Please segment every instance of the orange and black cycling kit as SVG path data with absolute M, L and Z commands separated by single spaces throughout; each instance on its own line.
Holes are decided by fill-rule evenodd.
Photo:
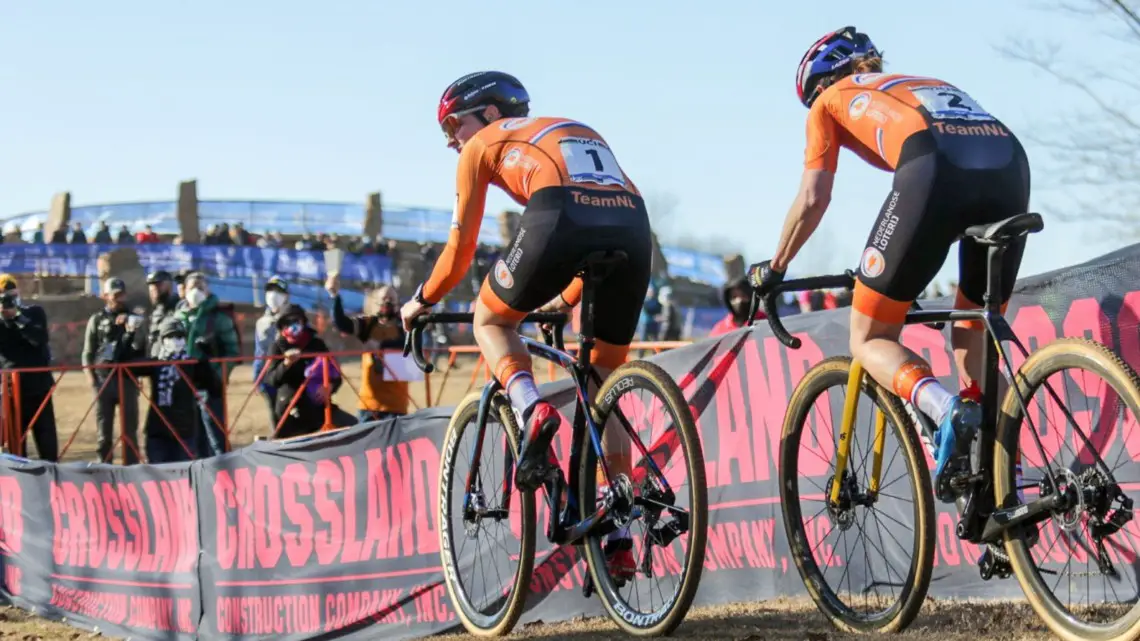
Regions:
M 515 239 L 492 267 L 478 295 L 483 304 L 500 316 L 519 319 L 560 294 L 569 305 L 577 304 L 581 294 L 581 281 L 575 278 L 577 267 L 586 254 L 601 250 L 624 250 L 630 262 L 597 287 L 595 313 L 596 363 L 611 368 L 624 361 L 635 331 L 649 281 L 652 256 L 650 226 L 644 202 L 636 187 L 620 167 L 604 138 L 581 122 L 560 118 L 508 118 L 490 123 L 465 143 L 459 157 L 456 204 L 449 239 L 420 295 L 425 302 L 435 303 L 462 280 L 474 255 L 489 185 L 497 185 L 525 208 Z
M 1026 153 L 1013 133 L 963 91 L 939 79 L 893 74 L 869 73 L 848 76 L 828 87 L 812 105 L 808 117 L 805 168 L 835 172 L 840 148 L 846 147 L 872 165 L 895 174 L 892 187 L 871 230 L 861 259 L 853 306 L 859 311 L 887 323 L 901 323 L 910 305 L 937 275 L 952 245 L 968 226 L 997 221 L 1028 210 L 1030 172 Z M 964 241 L 959 247 L 958 308 L 980 307 L 985 287 L 985 248 Z M 1002 276 L 1003 302 L 1010 298 L 1024 249 L 1023 238 L 1007 250 Z

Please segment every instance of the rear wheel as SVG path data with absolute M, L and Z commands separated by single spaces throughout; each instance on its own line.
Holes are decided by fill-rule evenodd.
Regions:
M 605 534 L 590 536 L 583 542 L 591 579 L 608 615 L 624 632 L 636 636 L 668 635 L 684 620 L 699 586 L 706 545 L 708 513 L 704 459 L 694 418 L 676 382 L 656 364 L 634 360 L 616 369 L 604 382 L 595 396 L 597 403 L 594 418 L 602 431 L 616 429 L 631 432 L 642 444 L 631 443 L 632 471 L 629 475 L 611 469 L 610 485 L 598 491 L 598 458 L 588 429 L 580 446 L 583 450 L 580 474 L 581 519 L 592 517 L 604 501 L 613 501 L 612 519 L 616 527 L 628 527 L 636 571 L 628 578 L 614 579 L 607 566 Z M 654 581 L 655 573 L 667 581 Z M 643 449 L 649 453 L 649 458 L 640 455 Z
M 1140 538 L 1131 507 L 1136 498 L 1127 495 L 1140 487 L 1139 452 L 1131 439 L 1140 415 L 1140 381 L 1131 367 L 1103 345 L 1083 339 L 1059 339 L 1032 353 L 1017 372 L 1017 388 L 1011 387 L 1002 405 L 994 451 L 995 502 L 1009 508 L 1050 496 L 1065 497 L 1065 509 L 1054 510 L 1046 520 L 1029 529 L 1005 532 L 1004 543 L 1012 568 L 1030 604 L 1054 634 L 1068 641 L 1132 641 L 1140 637 L 1140 580 L 1137 576 Z M 1018 390 L 1025 400 L 1028 417 L 1019 402 Z M 1019 462 L 1022 480 L 1018 481 Z
M 535 501 L 533 492 L 521 493 L 513 484 L 515 454 L 519 449 L 517 424 L 509 403 L 500 392 L 492 397 L 486 425 L 481 431 L 477 422 L 481 394 L 472 394 L 459 405 L 451 420 L 445 437 L 441 465 L 439 507 L 440 551 L 448 593 L 465 628 L 472 634 L 480 636 L 498 636 L 510 633 L 524 609 L 535 556 Z M 465 489 L 471 465 L 478 465 L 469 494 Z
M 846 389 L 852 361 L 848 356 L 825 359 L 808 372 L 794 391 L 788 407 L 781 444 L 780 487 L 784 522 L 792 556 L 807 589 L 821 612 L 840 630 L 855 633 L 887 633 L 905 630 L 920 610 L 930 583 L 935 541 L 935 519 L 929 469 L 914 424 L 897 397 L 865 375 L 861 390 Z M 838 481 L 835 461 L 845 399 L 850 393 L 861 393 L 846 471 Z M 876 412 L 883 412 L 886 426 L 878 491 L 871 492 Z M 839 504 L 827 500 L 834 483 L 841 483 Z

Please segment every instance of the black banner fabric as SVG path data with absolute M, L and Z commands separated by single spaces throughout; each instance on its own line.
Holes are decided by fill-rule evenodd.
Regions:
M 442 580 L 438 498 L 441 454 L 451 408 L 444 408 L 288 443 L 261 442 L 227 455 L 190 464 L 153 466 L 53 465 L 6 456 L 0 464 L 0 574 L 4 594 L 18 606 L 110 635 L 160 639 L 215 639 L 414 638 L 459 626 Z M 787 327 L 804 341 L 801 350 L 786 350 L 763 325 L 664 353 L 653 359 L 676 378 L 700 423 L 709 489 L 710 527 L 698 605 L 804 593 L 802 582 L 790 557 L 780 511 L 777 477 L 781 431 L 788 398 L 807 370 L 828 356 L 847 353 L 847 309 L 788 317 Z M 1016 333 L 1032 350 L 1063 336 L 1088 336 L 1109 346 L 1135 367 L 1140 367 L 1140 245 L 1079 266 L 1022 281 L 1007 314 Z M 540 500 L 537 559 L 524 623 L 602 614 L 599 603 L 580 596 L 585 570 L 575 547 L 551 549 L 542 532 L 546 516 Z M 975 564 L 980 549 L 957 539 L 953 506 L 939 506 L 933 597 L 1019 598 L 1016 581 L 981 581 Z M 905 329 L 904 343 L 925 356 L 946 385 L 957 388 L 956 374 L 945 331 L 916 326 Z M 1106 460 L 1140 461 L 1140 429 L 1097 433 Z M 823 488 L 831 447 L 817 445 L 818 463 L 800 463 L 801 482 Z M 1104 390 L 1078 386 L 1068 394 L 1075 410 L 1094 412 Z M 572 395 L 564 381 L 544 388 L 567 419 L 573 415 Z M 864 586 L 891 568 L 851 568 L 849 582 Z M 884 510 L 904 528 L 914 519 L 903 504 Z M 569 457 L 569 430 L 564 428 L 555 444 L 565 464 Z M 1058 533 L 1043 527 L 1043 554 L 1050 554 Z M 1135 464 L 1117 470 L 1121 481 L 1140 481 Z M 835 543 L 829 565 L 846 566 L 846 552 Z M 1053 435 L 1042 442 L 1058 450 L 1070 435 Z M 1115 560 L 1135 565 L 1135 555 L 1113 550 Z M 821 538 L 829 527 L 824 519 L 808 529 Z M 813 417 L 812 433 L 833 428 Z M 465 551 L 460 564 L 474 560 L 475 551 Z M 899 477 L 899 462 L 883 478 Z M 885 563 L 906 562 L 891 552 Z M 1129 536 L 1140 538 L 1133 521 Z

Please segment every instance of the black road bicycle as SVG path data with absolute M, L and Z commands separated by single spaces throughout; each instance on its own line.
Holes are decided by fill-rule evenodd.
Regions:
M 1128 538 L 1134 503 L 1123 491 L 1140 485 L 1117 480 L 1117 470 L 1133 459 L 1111 466 L 1093 444 L 1113 441 L 1111 421 L 1124 409 L 1140 417 L 1140 381 L 1133 369 L 1102 344 L 1081 338 L 1061 338 L 1030 353 L 1001 314 L 1001 259 L 1012 240 L 1044 229 L 1038 214 L 1021 214 L 993 224 L 969 227 L 961 240 L 987 246 L 987 289 L 981 310 L 911 311 L 905 323 L 941 327 L 948 321 L 979 321 L 985 326 L 984 369 L 981 378 L 983 426 L 971 444 L 971 467 L 949 477 L 938 494 L 955 496 L 959 517 L 954 533 L 961 539 L 980 546 L 979 568 L 982 579 L 1015 575 L 1033 608 L 1055 634 L 1069 641 L 1129 641 L 1140 638 L 1140 606 L 1135 592 L 1125 598 L 1118 589 L 1137 582 L 1135 545 Z M 786 531 L 797 568 L 817 606 L 837 628 L 852 632 L 902 631 L 917 616 L 931 581 L 937 527 L 928 462 L 919 435 L 933 458 L 935 425 L 921 412 L 865 375 L 861 364 L 846 356 L 824 359 L 805 374 L 792 395 L 784 422 L 780 459 L 781 498 Z M 787 347 L 797 349 L 801 341 L 788 333 L 777 314 L 776 297 L 786 292 L 823 288 L 853 288 L 854 274 L 785 281 L 753 296 L 753 309 L 763 303 L 774 335 Z M 861 448 L 855 427 L 860 403 L 870 400 L 871 443 Z M 850 569 L 853 554 L 879 551 L 885 559 L 859 575 Z M 898 442 L 888 466 L 901 456 L 905 470 L 892 479 L 884 468 L 887 433 Z M 819 416 L 835 397 L 843 401 L 837 440 L 829 418 Z M 1072 558 L 1058 569 L 1046 567 L 1068 548 L 1084 567 L 1074 570 Z M 1002 342 L 1015 345 L 1024 362 L 1015 374 Z M 905 489 L 915 496 L 909 507 L 883 509 L 882 501 L 900 501 Z M 1058 462 L 1061 445 L 1078 448 L 1071 463 Z M 868 523 L 888 526 L 877 538 L 863 532 Z M 1004 372 L 1009 389 L 999 405 L 999 379 Z M 1068 380 L 1079 386 L 1075 394 L 1055 391 Z M 903 554 L 910 556 L 901 570 L 891 568 Z M 1052 418 L 1067 422 L 1059 428 L 1042 424 Z M 1069 406 L 1084 403 L 1076 413 L 1084 418 L 1079 424 Z M 1087 602 L 1074 606 L 1073 593 L 1083 594 Z M 824 546 L 831 533 L 844 541 Z M 1036 468 L 1033 474 L 1020 470 L 1023 462 Z M 1086 376 L 1100 377 L 1102 384 L 1088 383 Z M 859 528 L 852 541 L 846 537 L 851 528 Z M 1023 441 L 1033 441 L 1022 454 Z M 1042 398 L 1030 403 L 1039 390 Z
M 610 618 L 627 633 L 639 636 L 668 635 L 685 617 L 699 585 L 705 552 L 707 513 L 705 465 L 695 421 L 677 383 L 657 365 L 643 361 L 626 362 L 603 381 L 589 363 L 592 348 L 595 286 L 628 259 L 623 252 L 601 252 L 590 255 L 579 268 L 584 280 L 578 356 L 568 354 L 561 338 L 567 315 L 532 313 L 524 321 L 542 324 L 545 343 L 522 337 L 532 355 L 557 363 L 571 376 L 577 400 L 570 446 L 569 484 L 559 464 L 553 467 L 543 485 L 548 515 L 546 535 L 554 546 L 572 545 L 584 550 L 589 571 L 583 590 L 586 597 L 597 591 Z M 525 608 L 535 565 L 536 492 L 520 492 L 514 484 L 514 471 L 521 444 L 520 420 L 499 382 L 492 378 L 481 393 L 472 394 L 456 408 L 449 425 L 442 454 L 439 505 L 440 549 L 446 585 L 458 615 L 469 633 L 484 636 L 509 634 Z M 603 544 L 608 533 L 630 526 L 638 569 L 632 580 L 613 579 L 608 572 Z M 472 323 L 471 313 L 439 313 L 417 317 L 405 348 L 425 373 L 434 370 L 423 354 L 423 328 L 434 323 Z M 623 429 L 632 443 L 633 474 L 615 473 L 603 457 L 602 438 L 605 427 Z M 652 580 L 655 567 L 674 581 L 673 587 L 638 590 L 640 575 Z M 671 472 L 668 464 L 679 450 L 683 463 Z M 552 443 L 549 456 L 553 464 L 558 462 Z M 518 550 L 506 549 L 516 539 Z M 599 389 L 590 394 L 589 381 Z M 652 439 L 648 448 L 642 436 Z

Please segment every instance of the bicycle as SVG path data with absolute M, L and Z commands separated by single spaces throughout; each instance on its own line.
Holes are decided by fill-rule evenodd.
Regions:
M 1115 551 L 1120 542 L 1105 543 L 1132 520 L 1132 504 L 1101 455 L 1092 448 L 1092 439 L 1109 440 L 1112 432 L 1087 437 L 1049 379 L 1070 368 L 1100 375 L 1111 390 L 1082 386 L 1081 393 L 1091 396 L 1099 390 L 1102 402 L 1118 398 L 1136 415 L 1140 415 L 1140 380 L 1132 369 L 1104 345 L 1082 338 L 1061 338 L 1030 353 L 1001 314 L 1001 259 L 1012 240 L 1044 229 L 1038 214 L 1020 214 L 993 224 L 969 227 L 960 240 L 987 246 L 987 287 L 982 310 L 923 310 L 917 306 L 907 315 L 906 324 L 928 324 L 940 330 L 947 321 L 981 321 L 988 336 L 983 352 L 984 368 L 980 382 L 983 425 L 972 441 L 970 468 L 945 480 L 939 494 L 950 491 L 960 516 L 954 532 L 959 538 L 985 548 L 977 562 L 982 579 L 1016 577 L 1032 607 L 1054 633 L 1067 640 L 1125 641 L 1140 638 L 1140 605 L 1133 605 L 1119 618 L 1107 623 L 1086 623 L 1062 603 L 1042 575 L 1056 573 L 1038 566 L 1034 550 L 1045 564 L 1055 549 L 1042 550 L 1041 529 L 1056 532 L 1054 547 L 1063 535 L 1070 550 L 1079 550 L 1071 540 L 1082 527 L 1091 540 L 1084 549 L 1105 579 L 1104 594 L 1116 591 L 1107 580 L 1121 577 L 1112 560 L 1128 557 Z M 901 631 L 914 620 L 930 587 L 936 528 L 930 472 L 917 438 L 920 433 L 932 459 L 935 424 L 921 412 L 872 380 L 850 356 L 825 359 L 806 373 L 791 396 L 783 428 L 779 473 L 785 528 L 798 571 L 817 606 L 836 628 L 855 633 Z M 835 559 L 818 562 L 814 551 L 823 543 L 818 531 L 826 524 L 844 533 L 858 522 L 860 506 L 864 526 L 880 500 L 891 496 L 882 480 L 887 424 L 899 441 L 910 486 L 916 498 L 910 513 L 915 524 L 910 567 L 892 577 L 888 566 L 886 584 L 901 583 L 900 594 L 880 610 L 862 613 L 845 601 L 843 594 L 856 595 L 858 588 L 829 585 L 824 575 Z M 801 470 L 799 454 L 827 448 L 821 438 L 813 449 L 809 417 L 821 398 L 827 406 L 829 388 L 847 385 L 834 459 L 836 466 L 819 494 L 801 494 L 799 482 L 811 478 L 815 463 L 808 459 Z M 753 310 L 762 302 L 774 335 L 787 347 L 797 349 L 802 342 L 788 333 L 777 315 L 776 296 L 786 292 L 822 288 L 854 288 L 854 274 L 850 271 L 842 275 L 784 281 L 767 292 L 753 292 Z M 1037 419 L 1063 413 L 1079 439 L 1086 468 L 1055 467 L 1043 444 Z M 864 487 L 856 477 L 868 466 L 850 465 L 860 394 L 849 391 L 861 390 L 874 404 L 874 426 L 869 479 Z M 1027 449 L 1024 460 L 1044 466 L 1041 479 L 1020 479 L 1023 459 L 1018 447 L 1025 434 L 1032 434 L 1037 452 Z M 1024 359 L 1015 376 L 1003 342 L 1013 342 Z M 1029 401 L 1040 387 L 1046 389 L 1045 409 L 1031 413 Z M 998 414 L 999 361 L 1010 384 Z M 800 500 L 823 502 L 820 511 L 805 521 Z M 863 580 L 865 593 L 885 582 L 873 570 Z M 1097 428 L 1109 414 L 1102 404 L 1100 418 L 1090 420 Z M 860 533 L 865 551 L 877 543 Z M 1024 493 L 1036 489 L 1039 498 L 1027 500 Z M 1083 607 L 1094 615 L 1109 608 Z M 889 516 L 900 531 L 907 523 Z M 907 547 L 888 531 L 903 552 Z M 1091 596 L 1091 581 L 1083 581 Z M 846 577 L 851 565 L 843 562 Z
M 555 465 L 543 483 L 548 511 L 547 537 L 553 545 L 584 547 L 588 571 L 582 593 L 588 599 L 596 590 L 609 617 L 624 631 L 637 637 L 670 634 L 686 615 L 699 584 L 704 559 L 708 508 L 704 460 L 695 421 L 678 385 L 654 363 L 634 360 L 619 367 L 604 381 L 588 363 L 593 344 L 594 287 L 628 258 L 623 252 L 600 252 L 589 255 L 578 268 L 584 279 L 578 356 L 569 355 L 561 338 L 566 314 L 532 313 L 523 322 L 543 323 L 543 342 L 522 336 L 530 354 L 553 362 L 568 372 L 576 395 L 568 483 L 552 445 L 548 455 Z M 498 381 L 492 378 L 481 393 L 470 394 L 456 409 L 449 424 L 442 453 L 439 510 L 440 550 L 448 592 L 465 629 L 478 636 L 496 636 L 510 633 L 525 608 L 535 560 L 535 492 L 515 492 L 513 471 L 520 447 L 520 421 Z M 678 570 L 679 579 L 668 601 L 658 586 L 663 605 L 646 613 L 619 592 L 626 582 L 613 580 L 608 571 L 601 539 L 611 532 L 641 521 L 641 552 L 636 572 L 651 577 L 655 560 L 664 559 L 668 570 Z M 484 584 L 481 593 L 461 580 L 463 566 L 486 558 L 486 552 L 465 553 L 465 543 L 495 524 L 501 528 L 506 521 L 521 541 L 518 554 L 508 553 L 514 575 Z M 602 433 L 612 418 L 625 430 L 641 460 L 630 475 L 612 473 L 602 453 Z M 404 352 L 412 351 L 417 365 L 427 373 L 434 369 L 423 356 L 423 327 L 435 323 L 471 323 L 473 314 L 441 313 L 416 318 Z M 649 425 L 659 436 L 648 449 L 626 415 L 628 410 L 648 407 L 668 425 Z M 480 459 L 486 451 L 495 456 L 496 443 L 487 443 L 486 429 L 493 420 L 504 426 L 503 461 L 486 464 Z M 679 445 L 684 459 L 683 474 L 667 477 L 660 469 Z M 457 473 L 462 436 L 475 434 L 466 475 Z M 688 481 L 689 509 L 678 507 L 674 485 Z M 488 483 L 482 478 L 483 468 L 504 470 L 503 481 Z M 637 390 L 653 392 L 657 404 L 625 399 Z M 668 547 L 687 534 L 687 542 L 681 541 L 683 563 Z M 453 510 L 463 519 L 459 529 L 453 522 Z M 474 602 L 480 595 L 492 597 L 485 605 Z M 592 396 L 587 385 L 591 380 L 599 390 Z

